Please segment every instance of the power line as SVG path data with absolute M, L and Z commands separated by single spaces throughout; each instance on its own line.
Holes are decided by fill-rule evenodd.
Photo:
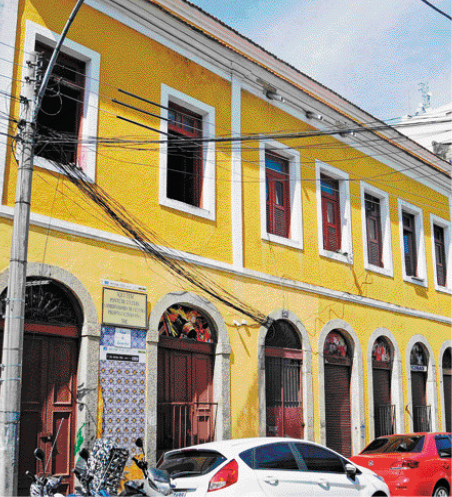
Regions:
M 420 0 L 434 10 L 442 15 L 452 21 L 452 17 L 435 6 L 426 0 Z

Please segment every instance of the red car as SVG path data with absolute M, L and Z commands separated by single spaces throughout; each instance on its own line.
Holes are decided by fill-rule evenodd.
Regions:
M 369 468 L 379 475 L 383 477 L 390 490 L 392 496 L 428 496 L 443 497 L 450 496 L 451 486 L 451 433 L 415 433 L 413 434 L 399 434 L 380 437 L 371 442 L 359 455 L 349 458 L 358 465 Z

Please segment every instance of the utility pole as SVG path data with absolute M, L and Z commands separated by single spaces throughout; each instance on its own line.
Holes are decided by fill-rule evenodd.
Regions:
M 21 406 L 22 366 L 24 326 L 26 275 L 33 166 L 36 124 L 40 107 L 57 58 L 70 27 L 85 0 L 77 0 L 75 7 L 67 21 L 52 55 L 38 91 L 36 77 L 36 53 L 30 56 L 26 69 L 23 86 L 23 101 L 25 108 L 25 122 L 21 140 L 21 152 L 17 177 L 9 278 L 7 294 L 4 337 L 3 342 L 2 371 L 0 401 L 0 497 L 10 497 L 17 495 L 19 448 L 19 429 Z
M 19 163 L 14 216 L 9 281 L 7 293 L 1 386 L 0 410 L 0 495 L 5 496 L 17 495 L 17 470 L 21 392 L 22 361 L 25 299 L 26 270 L 32 179 L 35 124 L 32 119 L 34 109 L 35 95 L 36 53 L 31 53 L 27 63 L 23 86 L 23 96 L 21 100 L 25 109 L 24 126 L 20 142 L 21 152 Z

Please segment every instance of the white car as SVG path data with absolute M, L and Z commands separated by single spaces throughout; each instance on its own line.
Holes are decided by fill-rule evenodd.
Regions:
M 159 461 L 158 468 L 168 471 L 174 491 L 173 497 L 208 497 L 213 494 L 222 497 L 299 497 L 305 495 L 310 497 L 321 496 L 327 497 L 380 496 L 390 496 L 389 490 L 383 479 L 372 471 L 352 463 L 339 454 L 319 444 L 291 438 L 249 438 L 220 441 L 169 451 Z

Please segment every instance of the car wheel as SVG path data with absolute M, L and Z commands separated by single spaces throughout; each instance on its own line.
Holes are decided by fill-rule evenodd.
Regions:
M 433 497 L 449 497 L 449 492 L 447 487 L 441 484 L 434 489 Z

